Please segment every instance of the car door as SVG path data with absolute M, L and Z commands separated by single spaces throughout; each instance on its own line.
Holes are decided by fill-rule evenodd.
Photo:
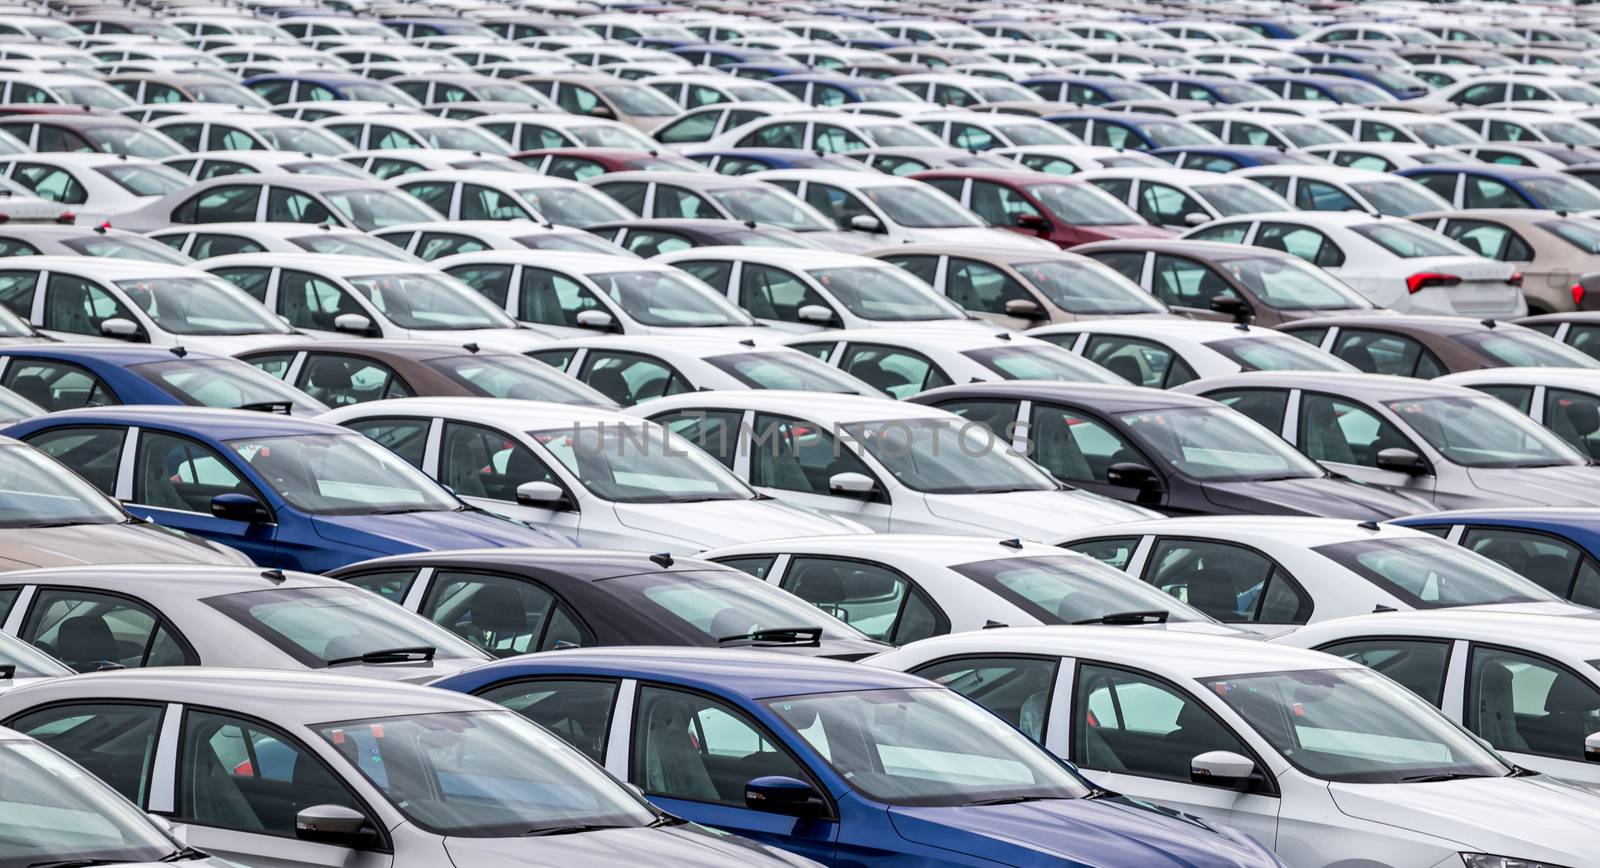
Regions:
M 498 658 L 556 649 L 595 645 L 594 635 L 548 587 L 525 577 L 466 570 L 441 569 L 433 575 L 418 609 L 419 613 Z
M 1142 578 L 1158 590 L 1175 597 L 1223 622 L 1245 624 L 1269 635 L 1282 633 L 1309 622 L 1315 605 L 1301 584 L 1281 564 L 1257 549 L 1235 543 L 1179 537 L 1161 537 L 1154 542 L 1142 566 Z
M 559 537 L 579 539 L 582 519 L 577 496 L 545 460 L 512 434 L 486 426 L 445 419 L 440 437 L 436 469 L 430 474 L 468 503 L 479 508 L 548 529 Z M 565 505 L 555 509 L 522 504 L 515 489 L 528 482 L 550 483 L 565 493 Z
M 866 382 L 875 388 L 896 398 L 903 398 L 931 389 L 954 384 L 952 378 L 925 354 L 895 346 L 851 341 L 836 365 L 845 372 Z
M 1043 746 L 1057 740 L 1064 749 L 1066 740 L 1064 732 L 1053 731 L 1064 729 L 1065 720 L 1052 729 L 1054 714 L 1064 711 L 1066 696 L 1059 703 L 1055 694 L 1061 660 L 1057 657 L 1014 655 L 964 655 L 940 659 L 912 668 L 909 672 L 953 690 L 985 707 Z
M 277 525 L 271 521 L 249 522 L 216 517 L 211 514 L 212 499 L 224 493 L 253 496 L 267 509 L 267 500 L 226 457 L 200 441 L 165 431 L 133 429 L 135 441 L 132 465 L 119 476 L 117 495 L 133 514 L 237 548 L 257 564 L 276 564 L 283 553 L 276 548 Z
M 1293 415 L 1294 429 L 1286 438 L 1302 452 L 1333 470 L 1358 481 L 1397 491 L 1412 493 L 1431 500 L 1435 490 L 1436 479 L 1430 471 L 1413 475 L 1377 466 L 1377 453 L 1390 448 L 1407 449 L 1422 457 L 1428 454 L 1378 412 L 1352 399 L 1321 393 L 1305 391 L 1291 399 L 1297 408 Z
M 152 805 L 152 785 L 155 779 L 171 780 L 171 767 L 156 767 L 157 747 L 169 717 L 168 706 L 159 702 L 113 700 L 68 702 L 25 711 L 5 721 L 5 726 L 32 737 L 76 762 L 136 805 L 152 811 L 170 810 L 171 804 Z
M 1060 481 L 1109 497 L 1159 509 L 1169 501 L 1172 482 L 1162 476 L 1161 466 L 1101 418 L 1083 410 L 1059 405 L 1035 403 L 1031 405 L 1025 437 L 1028 456 Z M 1137 464 L 1148 468 L 1152 473 L 1151 485 L 1142 487 L 1113 484 L 1109 478 L 1110 468 L 1120 464 Z
M 105 381 L 83 366 L 71 363 L 44 359 L 13 358 L 8 360 L 0 377 L 0 384 L 48 411 L 116 405 L 121 403 Z
M 1437 356 L 1420 341 L 1399 332 L 1385 330 L 1342 327 L 1325 349 L 1364 372 L 1425 379 L 1441 376 L 1448 371 Z
M 1600 768 L 1585 759 L 1584 742 L 1587 736 L 1600 730 L 1600 691 L 1593 682 L 1557 660 L 1521 650 L 1474 642 L 1468 655 L 1463 700 L 1462 724 L 1515 763 L 1563 778 L 1591 784 L 1600 781 Z
M 859 521 L 880 532 L 888 531 L 891 521 L 891 499 L 887 487 L 849 445 L 841 442 L 823 426 L 782 415 L 757 413 L 743 433 L 743 461 L 736 461 L 736 470 L 754 487 L 781 500 L 806 508 Z M 833 493 L 829 480 L 840 473 L 861 473 L 876 483 L 873 493 L 862 498 Z
M 580 679 L 530 678 L 498 683 L 475 695 L 506 707 L 542 726 L 598 763 L 605 764 L 605 751 L 618 715 L 614 714 L 622 683 L 619 679 L 585 677 Z M 624 695 L 631 702 L 632 689 Z
M 1346 638 L 1318 646 L 1317 650 L 1357 662 L 1385 675 L 1445 712 L 1452 719 L 1460 722 L 1462 718 L 1461 694 L 1458 688 L 1452 695 L 1448 688 L 1453 651 L 1465 656 L 1467 643 L 1443 639 L 1415 637 L 1393 637 L 1379 635 Z
M 779 586 L 875 639 L 898 645 L 949 632 L 950 620 L 930 597 L 908 576 L 881 563 L 862 559 L 806 554 L 792 556 L 778 580 Z
M 1181 313 L 1205 319 L 1216 319 L 1219 315 L 1210 308 L 1214 298 L 1238 298 L 1238 293 L 1224 276 L 1208 264 L 1185 256 L 1157 253 L 1151 266 L 1147 285 L 1152 294 Z

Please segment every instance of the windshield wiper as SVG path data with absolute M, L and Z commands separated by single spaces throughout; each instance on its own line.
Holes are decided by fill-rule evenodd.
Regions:
M 1467 779 L 1491 777 L 1485 774 L 1458 772 L 1443 772 L 1445 773 L 1428 774 L 1403 777 L 1397 782 L 1402 783 L 1415 783 L 1438 782 Z
M 382 510 L 375 510 L 365 514 L 372 515 L 394 515 L 424 512 L 438 511 L 434 507 L 428 506 L 405 506 Z
M 647 824 L 645 828 L 659 828 L 686 824 L 690 821 L 668 814 L 662 814 Z
M 525 832 L 522 836 L 533 837 L 575 834 L 608 829 L 626 828 L 622 826 L 605 824 L 573 824 L 567 825 L 536 828 Z
M 437 648 L 430 646 L 409 647 L 372 650 L 359 655 L 333 659 L 326 662 L 327 667 L 356 663 L 370 663 L 431 662 L 434 658 Z
M 239 405 L 233 409 L 267 412 L 285 415 L 289 415 L 292 408 L 292 401 L 286 400 L 247 402 Z
M 1148 610 L 1111 613 L 1092 618 L 1069 622 L 1073 625 L 1103 624 L 1110 625 L 1128 625 L 1166 623 L 1171 613 L 1166 610 Z
M 746 641 L 760 645 L 804 645 L 819 646 L 822 628 L 813 626 L 794 627 L 757 628 L 748 633 L 717 638 L 718 645 Z
M 127 860 L 102 858 L 82 858 L 78 859 L 47 860 L 29 863 L 26 868 L 81 868 L 87 866 L 111 865 L 125 862 Z
M 160 862 L 166 863 L 209 858 L 210 854 L 192 847 L 186 846 L 160 859 Z

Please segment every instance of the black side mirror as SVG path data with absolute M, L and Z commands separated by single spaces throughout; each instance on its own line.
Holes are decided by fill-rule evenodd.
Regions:
M 298 840 L 357 849 L 361 849 L 372 845 L 377 839 L 376 831 L 361 812 L 343 806 L 326 804 L 309 807 L 299 812 L 295 820 L 295 833 Z
M 225 493 L 214 496 L 209 507 L 213 516 L 223 519 L 253 523 L 262 523 L 270 520 L 270 516 L 263 504 L 253 495 L 238 493 Z
M 1209 304 L 1211 310 L 1233 317 L 1236 322 L 1242 325 L 1247 325 L 1254 315 L 1253 308 L 1247 300 L 1235 295 L 1216 295 L 1211 298 Z
M 824 812 L 825 805 L 820 795 L 811 784 L 794 778 L 783 776 L 766 776 L 749 780 L 745 786 L 745 804 L 752 810 L 798 817 L 816 816 Z
M 1381 469 L 1402 473 L 1413 476 L 1424 475 L 1427 469 L 1426 464 L 1420 455 L 1413 450 L 1399 447 L 1391 447 L 1380 450 L 1376 457 L 1376 466 Z
M 1152 487 L 1156 481 L 1155 474 L 1148 466 L 1134 462 L 1119 462 L 1111 465 L 1107 470 L 1107 480 L 1110 484 L 1127 487 L 1144 489 Z

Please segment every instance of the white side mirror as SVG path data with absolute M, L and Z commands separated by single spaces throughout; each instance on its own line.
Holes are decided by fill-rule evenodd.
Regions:
M 576 315 L 576 321 L 579 326 L 599 330 L 609 330 L 614 327 L 615 320 L 608 312 L 597 310 L 583 310 Z
M 883 231 L 882 221 L 876 216 L 864 214 L 859 214 L 851 217 L 848 222 L 849 228 L 856 231 L 871 233 L 879 233 Z
M 1182 220 L 1185 225 L 1193 227 L 1197 227 L 1210 222 L 1210 217 L 1202 213 L 1196 212 L 1192 212 L 1183 216 Z
M 130 339 L 136 337 L 139 331 L 139 327 L 137 323 L 129 319 L 121 317 L 112 317 L 101 322 L 100 327 L 101 334 L 107 337 L 122 339 Z
M 831 324 L 835 319 L 833 312 L 827 306 L 815 304 L 808 304 L 800 307 L 797 311 L 797 317 L 802 322 L 821 325 Z
M 334 319 L 334 326 L 337 331 L 366 335 L 372 330 L 372 324 L 370 318 L 362 314 L 347 313 L 338 315 Z
M 1591 762 L 1600 762 L 1600 733 L 1595 733 L 1587 736 L 1584 743 L 1584 756 L 1586 761 Z
M 863 498 L 871 495 L 876 490 L 876 483 L 867 475 L 857 472 L 843 472 L 831 476 L 829 480 L 829 489 L 831 493 L 842 496 Z
M 538 481 L 524 482 L 516 487 L 516 494 L 517 502 L 522 505 L 548 509 L 559 509 L 565 504 L 566 498 L 565 492 L 558 486 L 550 482 Z
M 1191 781 L 1198 784 L 1231 788 L 1239 788 L 1249 781 L 1251 775 L 1255 770 L 1255 762 L 1249 758 L 1231 751 L 1210 751 L 1194 757 L 1191 762 Z

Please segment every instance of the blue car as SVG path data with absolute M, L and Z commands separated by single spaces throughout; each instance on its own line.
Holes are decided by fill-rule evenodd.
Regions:
M 1315 66 L 1306 71 L 1317 74 L 1344 77 L 1368 83 L 1389 93 L 1400 100 L 1414 99 L 1426 96 L 1433 90 L 1425 81 L 1401 70 L 1385 66 L 1339 63 Z
M 907 101 L 907 95 L 898 86 L 875 79 L 824 72 L 809 72 L 769 78 L 767 82 L 783 89 L 803 102 L 825 107 L 854 103 L 886 101 Z
M 1219 76 L 1168 74 L 1141 76 L 1141 82 L 1156 88 L 1175 98 L 1222 104 L 1253 102 L 1273 99 L 1275 95 L 1259 85 Z
M 138 517 L 234 547 L 262 566 L 318 572 L 377 556 L 431 550 L 482 547 L 571 545 L 550 534 L 467 507 L 453 494 L 362 434 L 314 420 L 258 412 L 193 408 L 98 407 L 59 412 L 13 425 L 2 433 L 27 442 L 71 468 Z
M 1061 127 L 1089 144 L 1123 149 L 1146 150 L 1163 147 L 1221 144 L 1217 137 L 1204 129 L 1178 118 L 1156 114 L 1103 111 L 1069 112 L 1046 115 L 1040 118 Z
M 1327 161 L 1314 155 L 1298 152 L 1291 152 L 1264 146 L 1232 145 L 1192 146 L 1169 147 L 1153 149 L 1149 153 L 1182 168 L 1223 173 L 1242 168 L 1270 165 L 1328 165 Z
M 1427 531 L 1496 561 L 1558 595 L 1581 605 L 1600 608 L 1600 510 L 1549 507 L 1543 508 L 1491 509 L 1446 511 L 1393 519 L 1390 523 Z
M 8 347 L 3 351 L 0 384 L 48 411 L 110 405 L 183 405 L 258 410 L 307 416 L 327 411 L 327 407 L 311 396 L 258 369 L 236 359 L 172 347 L 105 344 L 86 345 L 48 344 Z
M 741 62 L 719 67 L 725 71 L 739 77 L 757 80 L 768 80 L 781 76 L 807 73 L 813 71 L 809 66 L 792 62 L 783 63 L 762 61 L 741 61 Z
M 1239 833 L 1189 816 L 1137 803 L 1098 788 L 1005 721 L 947 688 L 913 676 L 839 661 L 729 649 L 645 649 L 572 649 L 507 659 L 433 682 L 436 687 L 478 695 L 509 706 L 562 737 L 619 777 L 638 785 L 652 802 L 673 815 L 787 849 L 828 865 L 962 866 L 999 865 L 1128 866 L 1279 866 L 1269 851 Z
M 1252 31 L 1268 39 L 1294 40 L 1312 29 L 1310 25 L 1294 21 L 1278 19 L 1235 19 L 1229 22 Z
M 1086 75 L 1062 75 L 1048 74 L 1025 79 L 1017 82 L 1047 101 L 1065 102 L 1088 106 L 1128 100 L 1161 99 L 1166 95 L 1149 85 L 1106 77 Z
M 1456 208 L 1526 208 L 1573 212 L 1600 209 L 1600 191 L 1577 178 L 1559 171 L 1497 164 L 1451 164 L 1445 163 L 1409 167 L 1393 173 L 1412 180 L 1430 189 Z
M 1289 73 L 1269 73 L 1252 77 L 1250 81 L 1271 91 L 1274 96 L 1294 100 L 1306 100 L 1332 102 L 1337 104 L 1370 105 L 1395 102 L 1394 97 L 1382 89 L 1368 83 L 1336 75 L 1297 74 Z

